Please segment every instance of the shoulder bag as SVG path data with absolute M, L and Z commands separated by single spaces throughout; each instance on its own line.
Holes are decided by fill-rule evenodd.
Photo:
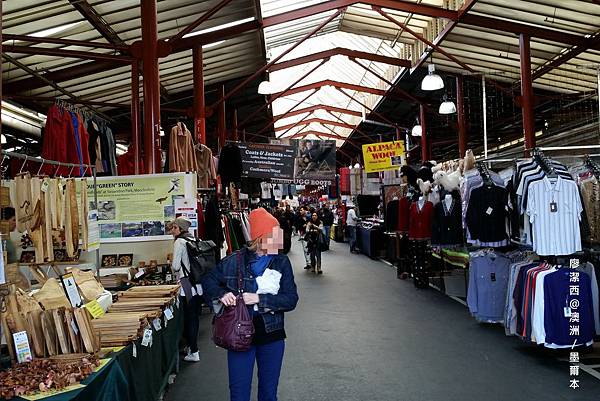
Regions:
M 231 307 L 225 306 L 223 312 L 219 315 L 215 315 L 213 319 L 213 329 L 212 331 L 214 343 L 218 346 L 231 351 L 244 352 L 250 349 L 255 331 L 251 317 L 245 304 L 242 296 L 244 287 L 241 261 L 242 257 L 241 252 L 238 251 L 236 256 L 238 277 L 238 294 L 236 298 L 236 305 Z

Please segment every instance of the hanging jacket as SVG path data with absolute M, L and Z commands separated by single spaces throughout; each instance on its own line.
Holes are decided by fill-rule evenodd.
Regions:
M 197 166 L 196 157 L 193 144 L 192 135 L 183 122 L 178 122 L 171 130 L 169 141 L 169 172 L 189 172 L 198 170 Z

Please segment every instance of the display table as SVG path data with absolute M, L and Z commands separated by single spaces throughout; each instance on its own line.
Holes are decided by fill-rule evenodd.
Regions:
M 381 228 L 377 227 L 370 228 L 368 229 L 357 225 L 357 247 L 360 249 L 361 253 L 374 259 L 377 259 L 380 255 L 382 249 L 383 239 L 383 232 Z
M 174 307 L 173 319 L 168 321 L 167 327 L 164 327 L 164 317 L 162 318 L 163 326 L 161 330 L 157 331 L 153 328 L 153 337 L 152 346 L 146 347 L 141 345 L 141 340 L 135 341 L 136 356 L 132 355 L 134 345 L 130 344 L 110 356 L 110 361 L 99 370 L 81 382 L 85 387 L 52 396 L 41 398 L 45 401 L 153 401 L 157 400 L 166 387 L 170 375 L 176 372 L 178 366 L 177 362 L 179 357 L 178 345 L 183 329 L 183 314 L 180 308 Z M 24 401 L 25 398 L 17 397 L 12 400 Z

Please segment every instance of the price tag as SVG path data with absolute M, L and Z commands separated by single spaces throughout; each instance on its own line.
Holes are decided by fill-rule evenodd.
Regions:
M 491 281 L 494 282 L 496 281 L 496 274 L 495 272 L 491 272 L 490 275 Z
M 98 318 L 104 315 L 105 313 L 104 311 L 100 305 L 97 300 L 94 300 L 90 302 L 84 305 L 84 306 L 90 313 L 93 319 L 94 319 Z
M 149 328 L 148 328 L 144 330 L 144 332 L 142 342 L 142 346 L 146 346 L 147 347 L 151 345 L 152 337 L 152 330 Z
M 132 345 L 133 346 L 132 349 L 132 354 L 134 358 L 137 358 L 137 348 L 135 342 L 133 342 Z
M 79 331 L 76 323 L 75 320 L 72 320 L 71 322 L 71 326 L 76 336 L 79 332 Z
M 164 313 L 167 321 L 172 319 L 174 317 L 173 314 L 172 308 L 170 306 L 164 310 Z
M 45 193 L 45 191 L 46 193 L 49 187 L 49 182 L 48 180 L 44 180 L 42 183 L 41 187 L 41 191 Z
M 13 338 L 15 347 L 15 352 L 17 355 L 17 359 L 19 363 L 31 361 L 33 358 L 30 347 L 26 331 L 22 331 L 13 334 Z
M 493 211 L 493 208 L 489 207 L 488 207 L 486 211 L 487 216 L 488 215 L 491 215 Z
M 135 274 L 134 278 L 139 278 L 144 275 L 145 272 L 143 268 L 140 268 L 138 272 Z
M 564 307 L 564 317 L 571 317 L 572 314 L 571 309 L 570 307 Z
M 550 205 L 550 212 L 552 213 L 556 213 L 557 211 L 557 203 L 555 202 L 551 202 Z
M 172 280 L 172 276 L 169 272 L 169 274 L 166 274 L 166 278 L 165 278 L 167 282 L 170 282 Z
M 161 328 L 161 323 L 160 318 L 155 318 L 153 321 L 153 325 L 156 331 L 160 331 L 162 327 Z

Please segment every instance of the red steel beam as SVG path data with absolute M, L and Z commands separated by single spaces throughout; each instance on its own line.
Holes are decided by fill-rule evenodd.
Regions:
M 134 174 L 140 174 L 140 163 L 141 158 L 140 151 L 140 124 L 139 101 L 140 101 L 139 94 L 139 67 L 137 62 L 133 62 L 131 70 L 131 87 L 132 91 L 131 112 L 131 145 L 134 151 Z
M 430 146 L 428 143 L 427 124 L 426 113 L 425 109 L 421 104 L 420 109 L 420 124 L 422 129 L 421 142 L 421 152 L 422 162 L 430 160 Z
M 360 123 L 354 127 L 354 131 L 358 132 L 361 136 L 365 138 L 369 141 L 372 141 L 372 138 L 357 127 L 361 124 Z M 345 123 L 344 119 L 343 121 L 339 116 L 337 116 L 331 112 L 329 112 L 330 115 L 340 122 Z M 349 136 L 353 135 L 352 134 L 352 132 L 351 132 Z
M 278 94 L 270 96 L 268 102 L 263 105 L 258 109 L 252 113 L 240 123 L 240 127 L 242 127 L 259 113 L 266 108 L 276 100 L 285 94 L 297 84 L 314 72 L 317 69 L 328 61 L 330 59 L 324 59 L 317 65 L 303 75 L 286 88 L 286 89 Z
M 396 0 L 365 0 L 361 1 L 347 0 L 333 0 L 283 13 L 269 17 L 263 18 L 263 26 L 267 27 L 293 21 L 307 17 L 360 3 L 365 4 L 374 5 L 380 7 L 432 17 L 436 17 L 450 19 L 456 19 L 459 14 L 455 11 L 410 1 Z
M 295 127 L 301 124 L 312 115 L 314 114 L 311 112 L 301 119 L 295 123 L 289 128 L 278 136 L 277 137 L 277 133 L 275 133 L 276 138 L 281 138 L 288 132 Z
M 217 127 L 218 147 L 219 153 L 221 149 L 225 144 L 226 140 L 226 116 L 225 101 L 219 104 L 217 112 Z M 225 86 L 221 85 L 220 90 L 220 94 L 222 98 L 225 94 Z
M 468 137 L 466 123 L 465 109 L 464 98 L 464 78 L 459 74 L 456 78 L 457 108 L 458 132 L 459 158 L 464 158 L 467 149 Z
M 282 116 L 284 116 L 291 112 L 296 108 L 302 104 L 317 92 L 318 92 L 318 89 L 315 89 L 314 91 L 310 93 L 301 100 L 299 101 L 292 107 L 282 114 Z M 273 118 L 271 122 L 270 122 L 257 132 L 257 135 L 262 133 L 268 129 L 270 127 L 277 121 L 284 117 L 279 117 L 277 118 Z
M 127 44 L 120 45 L 109 43 L 105 43 L 90 41 L 71 40 L 69 39 L 45 37 L 36 37 L 27 35 L 3 34 L 3 41 L 14 41 L 12 42 L 20 41 L 28 43 L 41 44 L 39 43 L 48 44 L 59 44 L 67 46 L 74 46 L 96 48 L 106 49 L 124 52 L 126 53 L 130 50 Z
M 324 86 L 332 86 L 338 88 L 342 88 L 356 91 L 360 92 L 369 93 L 381 96 L 385 96 L 387 92 L 379 89 L 366 87 L 358 85 L 351 84 L 330 80 L 324 80 L 317 82 L 313 83 L 290 89 L 286 91 L 279 92 L 279 93 L 275 95 L 291 95 L 303 92 L 314 89 L 320 88 Z
M 600 31 L 597 31 L 595 34 L 584 40 L 584 44 L 578 46 L 574 46 L 565 52 L 550 60 L 536 69 L 532 75 L 532 80 L 535 80 L 563 64 L 576 57 L 587 50 L 592 48 L 600 43 Z
M 526 153 L 535 146 L 535 123 L 533 111 L 533 97 L 532 76 L 531 65 L 530 42 L 530 37 L 522 33 L 519 38 L 520 60 L 521 91 L 522 119 L 523 117 L 524 144 Z
M 383 11 L 380 7 L 372 6 L 372 8 L 385 18 L 391 22 L 397 25 L 412 35 L 416 38 L 429 46 L 430 46 L 440 53 L 444 55 L 454 62 L 459 65 L 463 68 L 470 72 L 475 72 L 474 69 L 469 66 L 451 54 L 447 52 L 439 46 L 430 41 L 420 34 L 414 31 L 406 25 L 391 16 L 387 13 Z
M 133 57 L 99 53 L 49 48 L 25 46 L 7 45 L 6 44 L 2 46 L 5 53 L 12 53 L 32 55 L 41 55 L 61 57 L 93 60 L 102 61 L 108 61 L 114 64 L 130 65 L 134 61 Z
M 145 0 L 141 1 L 142 40 L 144 44 L 142 56 L 144 101 L 143 105 L 144 111 L 144 124 L 143 129 L 145 165 L 147 174 L 153 174 L 160 171 L 160 165 L 161 161 L 160 154 L 160 94 L 159 85 L 160 81 L 158 63 L 157 44 L 158 40 L 157 27 L 157 0 Z
M 344 128 L 352 129 L 356 128 L 352 125 L 335 121 L 327 120 L 315 117 L 305 120 L 302 121 L 302 125 L 307 125 L 314 122 L 315 123 L 319 123 L 332 125 L 341 127 Z M 295 124 L 289 124 L 283 126 L 277 127 L 276 126 L 275 131 L 279 131 L 284 130 L 289 128 L 293 128 Z
M 192 56 L 193 66 L 194 101 L 193 105 L 194 113 L 194 132 L 197 141 L 202 144 L 206 144 L 206 126 L 205 103 L 204 78 L 203 75 L 203 51 L 201 45 L 197 45 L 193 50 Z
M 424 101 L 403 90 L 387 79 L 369 67 L 364 65 L 354 58 L 349 59 L 358 65 L 365 70 L 369 72 L 382 81 L 390 86 L 387 92 L 394 92 L 403 97 L 417 104 L 424 104 Z
M 278 120 L 279 119 L 291 117 L 297 115 L 304 114 L 304 113 L 318 110 L 322 110 L 334 112 L 351 115 L 359 117 L 362 116 L 362 113 L 358 111 L 350 110 L 333 106 L 320 104 L 300 109 L 274 116 L 274 119 Z
M 332 133 L 331 135 L 334 136 L 334 139 L 338 139 L 344 141 L 344 143 L 347 142 L 356 149 L 361 152 L 362 152 L 362 148 L 359 146 L 353 141 L 348 138 L 343 137 L 338 134 L 330 127 L 326 125 L 322 124 L 321 125 Z
M 358 101 L 355 97 L 348 94 L 345 91 L 338 87 L 336 87 L 337 90 L 353 101 L 359 104 L 381 119 L 385 122 L 391 125 L 395 125 L 397 124 L 393 122 L 367 105 L 363 102 Z
M 126 45 L 124 41 L 120 39 L 118 35 L 115 31 L 93 7 L 85 0 L 69 0 L 69 2 L 92 26 L 110 43 L 115 45 L 124 46 Z
M 451 32 L 460 22 L 466 14 L 470 11 L 477 1 L 478 0 L 466 0 L 458 11 L 458 18 L 447 23 L 443 30 L 436 37 L 433 42 L 435 45 L 439 46 Z M 433 47 L 427 47 L 413 68 L 413 70 L 419 68 L 426 60 L 433 51 Z
M 179 52 L 192 49 L 197 45 L 202 45 L 228 39 L 241 35 L 248 32 L 255 31 L 261 28 L 261 26 L 258 21 L 250 21 L 237 25 L 202 34 L 192 36 L 187 38 L 183 38 L 172 44 L 172 49 L 173 53 Z
M 323 59 L 341 55 L 351 58 L 355 58 L 378 62 L 403 67 L 410 67 L 410 60 L 404 60 L 397 58 L 385 56 L 377 54 L 337 47 L 337 48 L 319 52 L 293 59 L 284 61 L 273 65 L 268 71 L 272 72 L 281 70 Z
M 233 0 L 222 0 L 185 28 L 174 35 L 169 39 L 170 44 L 175 43 L 180 40 L 186 35 L 191 32 L 197 27 L 206 21 L 223 8 L 229 4 Z
M 304 36 L 302 38 L 287 49 L 253 74 L 247 78 L 211 106 L 212 110 L 222 103 L 235 94 L 249 83 L 284 57 L 304 42 L 311 37 L 344 11 L 346 9 L 338 9 L 335 13 L 325 20 L 315 28 Z

